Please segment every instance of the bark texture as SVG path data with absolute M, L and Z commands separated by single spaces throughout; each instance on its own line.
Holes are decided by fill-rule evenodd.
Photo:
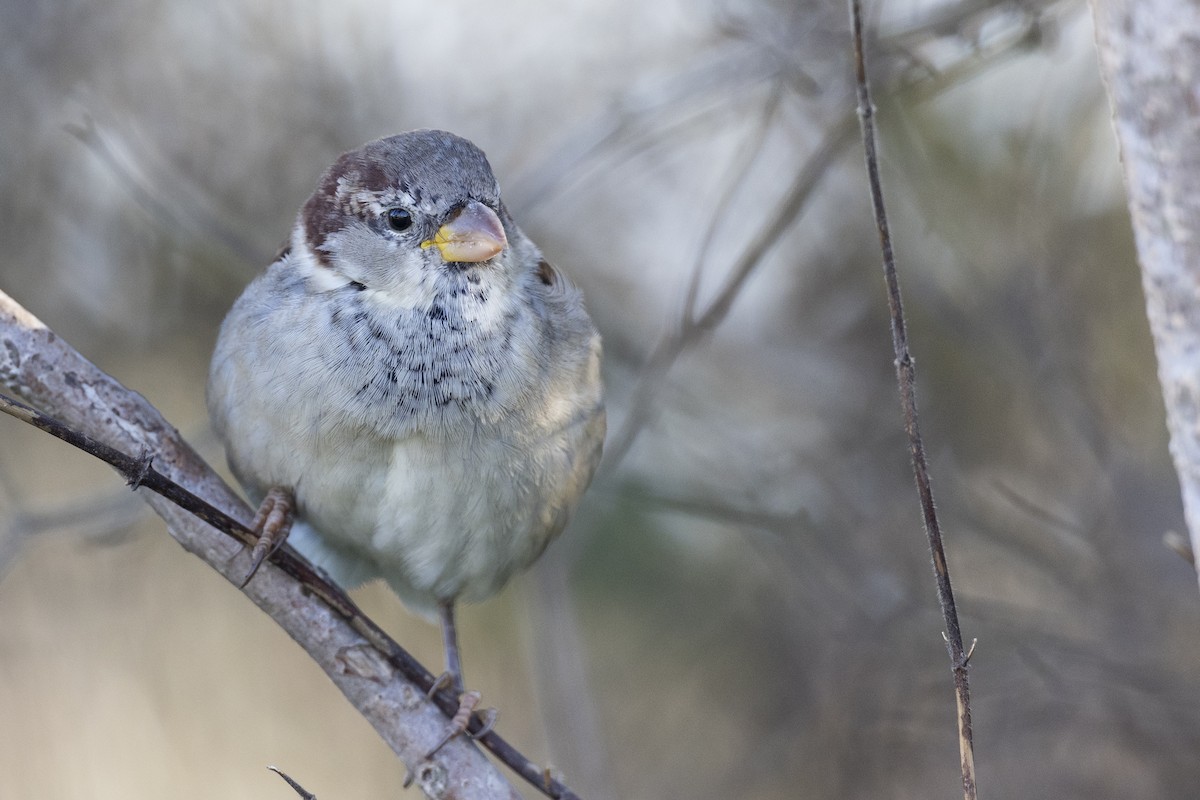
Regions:
M 1200 82 L 1200 5 L 1180 0 L 1092 0 L 1101 65 L 1113 111 L 1114 123 L 1120 146 L 1149 319 L 1155 345 L 1174 463 L 1178 473 L 1193 552 L 1200 552 Z

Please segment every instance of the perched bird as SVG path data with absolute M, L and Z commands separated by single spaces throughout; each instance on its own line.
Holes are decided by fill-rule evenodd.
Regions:
M 417 130 L 377 140 L 342 155 L 325 173 L 296 219 L 289 246 L 241 295 L 222 325 L 210 370 L 207 397 L 210 414 L 236 476 L 260 508 L 254 524 L 270 542 L 291 531 L 289 543 L 344 586 L 383 577 L 411 610 L 441 616 L 449 674 L 458 692 L 463 689 L 453 617 L 455 601 L 485 599 L 534 561 L 565 524 L 595 472 L 605 432 L 599 339 L 577 288 L 546 260 L 508 214 L 486 156 L 475 144 L 445 131 Z

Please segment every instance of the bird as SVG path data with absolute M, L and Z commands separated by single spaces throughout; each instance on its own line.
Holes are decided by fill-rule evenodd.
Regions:
M 476 144 L 447 131 L 419 129 L 375 140 L 342 154 L 325 172 L 299 211 L 288 242 L 268 268 L 247 286 L 221 324 L 205 390 L 211 420 L 235 476 L 258 508 L 252 527 L 261 535 L 249 575 L 282 538 L 346 589 L 382 578 L 411 611 L 441 621 L 447 676 L 456 693 L 465 690 L 454 620 L 456 603 L 483 601 L 532 564 L 567 523 L 601 460 L 606 425 L 601 369 L 602 344 L 579 289 L 546 258 L 508 213 L 490 164 Z

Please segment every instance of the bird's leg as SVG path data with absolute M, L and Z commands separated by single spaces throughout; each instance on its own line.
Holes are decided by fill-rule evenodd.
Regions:
M 260 505 L 250 527 L 259 537 L 251 551 L 251 563 L 249 571 L 240 586 L 244 587 L 256 573 L 261 565 L 286 539 L 291 529 L 294 518 L 294 498 L 291 491 L 277 485 L 269 490 Z
M 426 760 L 430 759 L 443 747 L 457 736 L 465 734 L 472 738 L 477 738 L 489 732 L 494 724 L 497 714 L 496 709 L 488 709 L 483 726 L 474 734 L 468 733 L 471 717 L 482 698 L 478 691 L 464 691 L 464 686 L 454 618 L 453 601 L 443 601 L 438 604 L 442 629 L 446 663 L 446 670 L 434 683 L 430 690 L 430 697 L 445 685 L 459 699 L 459 706 L 451 720 L 450 727 L 445 735 L 425 756 Z
M 450 683 L 449 687 L 453 694 L 457 697 L 463 694 L 465 685 L 463 679 L 454 616 L 453 600 L 439 602 L 439 612 L 442 629 L 446 668 Z

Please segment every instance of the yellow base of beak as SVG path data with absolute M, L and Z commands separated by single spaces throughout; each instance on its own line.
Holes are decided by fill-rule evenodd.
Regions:
M 502 252 L 507 245 L 507 239 L 500 219 L 493 210 L 476 201 L 471 201 L 461 209 L 446 223 L 439 228 L 434 237 L 421 243 L 422 248 L 437 247 L 446 262 L 476 263 L 488 260 Z

